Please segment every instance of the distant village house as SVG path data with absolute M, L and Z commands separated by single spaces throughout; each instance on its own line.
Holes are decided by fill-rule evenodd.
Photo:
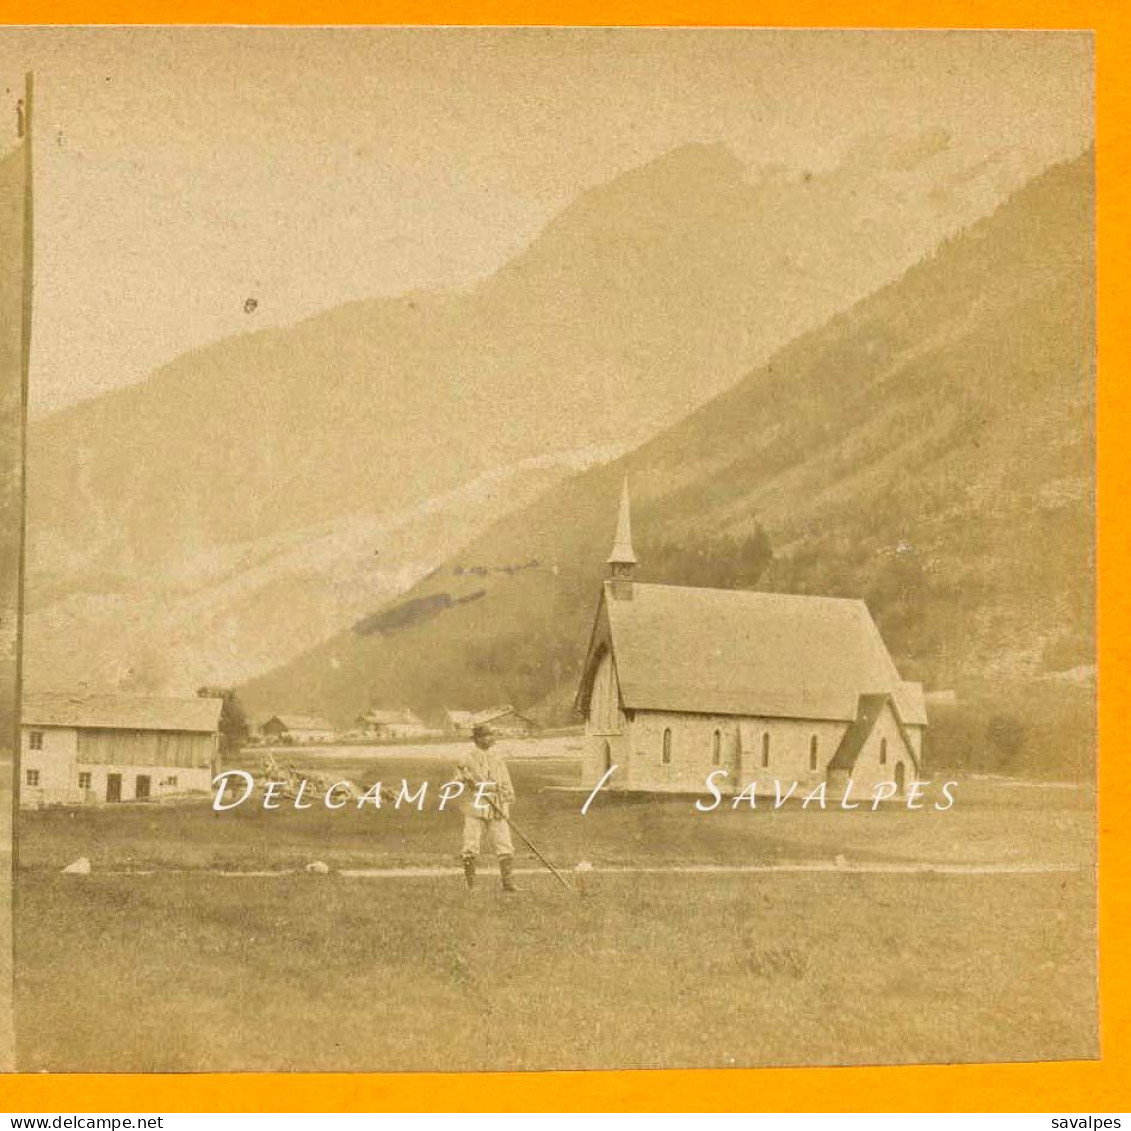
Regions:
M 583 782 L 591 788 L 612 765 L 617 765 L 609 789 L 702 792 L 708 773 L 726 769 L 727 778 L 716 778 L 721 793 L 734 793 L 756 780 L 758 793 L 785 792 L 796 781 L 798 797 L 824 782 L 841 789 L 851 777 L 854 795 L 864 794 L 881 781 L 894 782 L 899 791 L 921 774 L 923 732 L 927 722 L 922 685 L 901 679 L 865 604 L 858 600 L 646 584 L 636 582 L 627 482 L 623 491 L 615 541 L 593 628 L 576 704 L 586 721 Z
M 74 695 L 41 693 L 23 697 L 21 720 L 20 803 L 25 806 L 103 802 L 144 801 L 178 793 L 208 792 L 219 765 L 219 721 L 223 704 L 219 699 L 134 697 L 122 695 Z
M 261 725 L 260 732 L 264 739 L 271 742 L 301 744 L 333 741 L 336 732 L 332 724 L 322 718 L 291 715 L 274 715 Z
M 477 712 L 465 710 L 455 710 L 447 709 L 445 713 L 445 725 L 449 733 L 462 737 L 470 736 L 476 720 Z
M 383 710 L 373 709 L 358 717 L 357 722 L 365 737 L 377 740 L 417 738 L 431 736 L 436 732 L 410 710 L 406 708 L 399 710 Z
M 445 721 L 448 733 L 462 737 L 470 736 L 473 728 L 479 722 L 489 721 L 492 728 L 496 734 L 502 737 L 512 738 L 529 736 L 537 729 L 532 720 L 514 710 L 512 706 L 506 705 L 477 711 L 445 710 Z

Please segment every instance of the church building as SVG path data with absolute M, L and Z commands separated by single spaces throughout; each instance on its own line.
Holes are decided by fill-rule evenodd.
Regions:
M 921 684 L 902 680 L 863 600 L 639 583 L 634 577 L 637 561 L 632 544 L 627 481 L 622 494 L 616 536 L 596 615 L 576 704 L 586 721 L 583 783 L 592 788 L 611 765 L 617 767 L 606 789 L 703 793 L 708 773 L 727 770 L 713 779 L 722 794 L 737 793 L 754 781 L 758 795 L 790 790 L 798 797 L 828 781 L 830 799 L 852 779 L 852 797 L 868 796 L 876 783 L 893 782 L 899 795 L 921 774 L 923 734 L 927 721 Z

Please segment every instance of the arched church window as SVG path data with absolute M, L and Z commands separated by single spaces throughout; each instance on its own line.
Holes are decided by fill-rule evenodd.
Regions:
M 770 760 L 770 736 L 769 732 L 764 732 L 762 738 L 762 743 L 761 764 L 764 768 L 769 766 Z
M 879 765 L 886 765 L 888 755 L 887 738 L 882 738 L 880 743 L 879 760 Z
M 663 733 L 662 746 L 662 764 L 667 765 L 671 763 L 672 755 L 672 733 L 670 728 L 666 728 Z
M 721 765 L 721 734 L 719 730 L 715 730 L 712 739 L 712 765 L 717 766 Z
M 818 763 L 818 739 L 816 735 L 812 735 L 810 740 L 809 755 L 809 767 L 810 771 L 816 771 Z

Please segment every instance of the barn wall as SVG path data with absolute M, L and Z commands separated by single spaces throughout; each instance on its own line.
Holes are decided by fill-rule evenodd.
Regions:
M 211 767 L 215 740 L 212 734 L 145 730 L 132 730 L 101 728 L 81 728 L 78 732 L 76 760 L 84 764 L 113 764 L 135 766 L 202 768 Z
M 27 726 L 22 729 L 20 805 L 28 807 L 50 804 L 73 804 L 105 801 L 108 774 L 119 773 L 122 779 L 122 801 L 136 800 L 137 778 L 141 774 L 150 777 L 150 798 L 177 793 L 210 791 L 213 772 L 212 760 L 216 745 L 216 735 L 184 735 L 196 741 L 175 747 L 178 756 L 191 757 L 196 764 L 188 765 L 167 761 L 150 763 L 124 760 L 123 754 L 156 750 L 156 743 L 146 747 L 128 739 L 139 732 L 87 731 L 73 728 Z M 30 736 L 36 730 L 43 734 L 42 750 L 31 750 Z M 106 736 L 113 734 L 127 736 L 127 741 L 115 751 Z M 39 771 L 39 785 L 27 786 L 28 770 Z M 79 774 L 89 774 L 91 779 L 88 789 L 79 786 Z M 93 752 L 103 760 L 97 761 L 83 760 L 82 753 L 89 757 Z M 84 740 L 90 732 L 97 735 L 92 745 Z M 165 749 L 175 749 L 166 743 Z
M 137 778 L 142 775 L 150 777 L 150 799 L 189 792 L 210 792 L 212 776 L 211 768 L 172 766 L 154 766 L 118 763 L 93 765 L 79 764 L 75 766 L 75 783 L 77 789 L 77 773 L 82 772 L 91 774 L 91 785 L 81 796 L 80 800 L 94 802 L 105 802 L 107 795 L 107 779 L 110 774 L 121 774 L 121 801 L 137 800 Z
M 26 726 L 22 728 L 20 770 L 20 802 L 24 807 L 47 803 L 77 802 L 81 799 L 74 770 L 78 734 L 74 728 Z M 42 750 L 33 750 L 30 744 L 32 732 L 42 734 Z M 38 786 L 28 785 L 28 771 L 38 772 Z

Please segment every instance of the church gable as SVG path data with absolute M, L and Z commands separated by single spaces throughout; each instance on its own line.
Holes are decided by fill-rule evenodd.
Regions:
M 606 606 L 606 600 L 603 592 L 598 606 L 582 672 L 582 676 L 574 703 L 575 714 L 587 717 L 597 672 L 603 656 L 613 654 L 613 641 Z
M 897 703 L 890 694 L 861 695 L 857 717 L 845 733 L 828 767 L 829 773 L 852 779 L 858 785 L 870 787 L 873 782 L 897 780 L 902 786 L 902 778 L 918 776 L 920 769 L 913 741 L 899 714 Z
M 593 675 L 591 682 L 586 713 L 590 734 L 619 734 L 624 730 L 625 718 L 622 708 L 615 662 L 612 651 L 604 647 L 595 655 Z

